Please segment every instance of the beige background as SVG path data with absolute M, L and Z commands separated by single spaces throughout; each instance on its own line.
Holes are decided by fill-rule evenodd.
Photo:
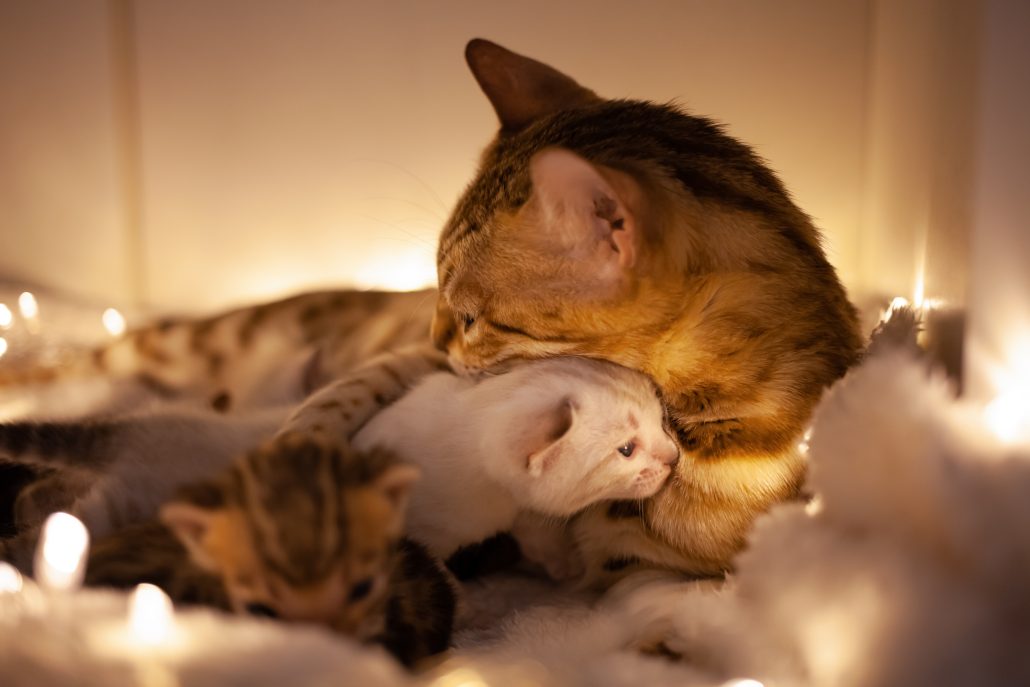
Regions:
M 433 281 L 434 240 L 446 211 L 472 173 L 478 151 L 494 130 L 493 115 L 462 62 L 466 39 L 482 35 L 558 67 L 602 94 L 679 101 L 697 113 L 715 116 L 767 158 L 825 232 L 829 254 L 855 294 L 912 295 L 925 271 L 927 295 L 962 303 L 965 292 L 971 114 L 978 3 L 954 0 L 763 0 L 606 2 L 388 1 L 364 4 L 307 0 L 5 0 L 0 12 L 0 277 L 34 280 L 102 300 L 139 302 L 179 309 L 208 308 L 328 283 L 411 288 Z

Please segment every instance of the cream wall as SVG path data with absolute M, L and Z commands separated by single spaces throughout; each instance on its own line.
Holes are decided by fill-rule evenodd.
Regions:
M 351 3 L 308 0 L 12 2 L 3 3 L 0 87 L 5 101 L 21 101 L 24 107 L 0 109 L 0 147 L 5 159 L 0 178 L 0 274 L 28 277 L 114 299 L 128 296 L 175 308 L 209 307 L 325 283 L 411 286 L 433 279 L 433 245 L 441 220 L 473 170 L 478 151 L 494 130 L 493 115 L 462 63 L 466 39 L 481 35 L 558 66 L 602 94 L 677 101 L 728 123 L 730 131 L 753 144 L 780 172 L 800 203 L 826 231 L 830 254 L 849 283 L 859 286 L 866 150 L 871 3 L 865 0 L 768 2 L 761 0 L 563 3 L 528 0 L 517 5 L 468 1 Z M 48 143 L 57 137 L 62 154 L 56 161 Z M 118 48 L 119 26 L 128 26 L 127 40 Z
M 0 277 L 41 282 L 87 296 L 113 296 L 131 288 L 122 174 L 114 69 L 112 24 L 105 5 L 97 1 L 71 2 L 64 0 L 0 1 Z

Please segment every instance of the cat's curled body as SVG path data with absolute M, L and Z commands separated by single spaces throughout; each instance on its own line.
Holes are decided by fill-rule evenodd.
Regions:
M 500 119 L 501 129 L 482 157 L 480 168 L 443 229 L 437 255 L 439 283 L 432 337 L 459 369 L 476 371 L 513 359 L 571 354 L 611 361 L 650 376 L 660 389 L 683 454 L 667 487 L 637 507 L 595 505 L 576 519 L 575 529 L 594 575 L 618 560 L 668 567 L 696 574 L 718 574 L 729 568 L 755 516 L 776 502 L 796 496 L 806 469 L 795 445 L 821 392 L 858 359 L 862 345 L 856 313 L 820 246 L 819 233 L 764 162 L 713 122 L 670 106 L 630 100 L 605 100 L 554 68 L 478 39 L 468 45 L 466 59 Z M 128 339 L 139 354 L 118 364 L 102 355 L 103 369 L 153 375 L 180 388 L 246 394 L 245 369 L 226 374 L 226 347 L 244 348 L 267 334 L 268 310 L 254 309 L 199 323 L 141 330 Z M 297 344 L 344 350 L 326 370 L 330 378 L 359 362 L 365 335 L 383 348 L 419 339 L 426 296 L 375 296 L 380 314 L 346 295 L 309 311 L 323 329 L 291 325 Z M 288 428 L 341 424 L 343 433 L 361 425 L 356 416 L 344 420 L 323 409 L 319 391 L 289 420 Z M 213 356 L 206 340 L 214 329 L 224 333 Z M 340 312 L 353 326 L 340 328 L 329 312 Z M 283 309 L 295 318 L 309 307 L 293 304 Z M 404 310 L 419 317 L 398 318 Z

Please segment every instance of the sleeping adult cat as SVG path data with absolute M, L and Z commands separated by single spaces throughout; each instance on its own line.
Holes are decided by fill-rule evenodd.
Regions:
M 723 572 L 743 543 L 751 520 L 775 502 L 796 496 L 806 468 L 794 445 L 821 393 L 856 360 L 862 347 L 856 313 L 820 246 L 819 233 L 774 175 L 749 148 L 726 134 L 717 124 L 670 106 L 630 100 L 605 100 L 552 68 L 483 40 L 472 40 L 465 51 L 468 63 L 500 119 L 500 131 L 483 155 L 480 169 L 442 231 L 438 253 L 439 296 L 433 328 L 434 342 L 467 370 L 481 370 L 510 358 L 575 354 L 605 359 L 648 374 L 660 387 L 684 455 L 666 489 L 644 503 L 598 506 L 579 518 L 575 532 L 594 572 L 640 562 L 702 574 Z
M 482 369 L 509 358 L 576 354 L 609 360 L 646 373 L 659 385 L 684 454 L 667 488 L 643 504 L 618 503 L 591 509 L 576 520 L 577 533 L 593 573 L 639 561 L 705 575 L 727 570 L 754 517 L 775 502 L 795 496 L 805 470 L 794 444 L 823 389 L 845 372 L 861 350 L 856 313 L 820 247 L 817 230 L 761 159 L 710 121 L 661 104 L 603 99 L 553 68 L 477 39 L 466 48 L 467 61 L 500 118 L 501 130 L 484 154 L 481 167 L 441 233 L 438 256 L 439 292 L 432 338 L 463 369 Z M 378 352 L 423 339 L 431 294 L 335 292 L 307 295 L 201 320 L 157 323 L 65 366 L 70 372 L 139 376 L 185 395 L 246 401 L 254 381 L 272 376 L 282 359 L 307 346 L 319 350 L 319 382 L 339 376 Z M 300 425 L 341 420 L 312 401 L 292 421 Z M 9 370 L 0 376 L 7 384 L 52 377 L 53 370 Z M 374 413 L 372 401 L 347 419 L 357 427 Z

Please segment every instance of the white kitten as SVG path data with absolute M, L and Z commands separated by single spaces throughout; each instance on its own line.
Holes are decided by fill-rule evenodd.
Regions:
M 440 372 L 429 376 L 397 402 L 374 417 L 353 439 L 357 450 L 383 446 L 421 467 L 423 476 L 412 492 L 408 513 L 407 533 L 444 559 L 463 545 L 474 543 L 512 527 L 520 511 L 528 510 L 551 516 L 570 516 L 593 502 L 612 499 L 641 499 L 651 496 L 663 485 L 679 455 L 677 446 L 664 430 L 662 406 L 646 376 L 615 365 L 582 358 L 564 357 L 527 362 L 499 375 L 474 380 Z

